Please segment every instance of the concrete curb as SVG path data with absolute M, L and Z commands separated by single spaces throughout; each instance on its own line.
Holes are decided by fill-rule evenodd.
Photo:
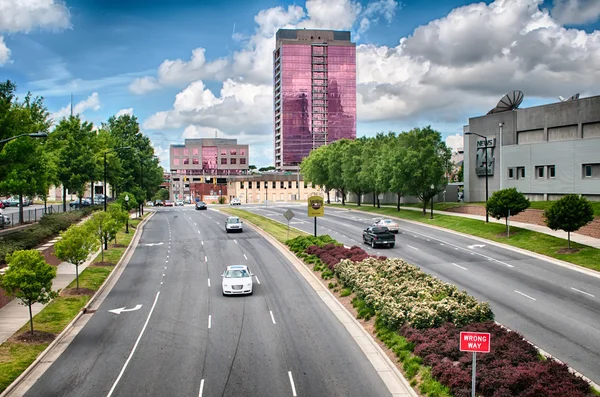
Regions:
M 296 268 L 311 286 L 327 306 L 347 330 L 359 346 L 387 387 L 393 397 L 418 397 L 418 395 L 409 384 L 397 367 L 379 345 L 357 320 L 322 283 L 313 272 L 308 269 L 302 261 L 282 243 L 252 223 L 246 220 L 245 223 L 262 236 L 270 243 L 278 249 Z
M 568 268 L 572 270 L 580 272 L 593 277 L 600 278 L 600 272 L 557 259 L 520 248 L 480 237 L 464 233 L 441 227 L 411 220 L 385 215 L 402 222 L 423 226 L 445 232 L 468 238 L 501 248 L 507 249 L 525 255 L 552 263 L 556 265 Z M 346 209 L 349 211 L 359 212 L 363 214 L 375 214 L 369 212 L 353 209 Z
M 148 219 L 150 219 L 154 212 L 140 222 L 129 245 L 124 252 L 121 258 L 100 287 L 84 307 L 79 312 L 76 316 L 51 343 L 45 350 L 40 353 L 33 363 L 28 366 L 0 395 L 0 397 L 8 397 L 16 389 L 31 375 L 47 356 L 53 352 L 57 345 L 61 343 L 68 333 L 72 330 L 75 325 L 88 310 L 98 297 L 105 289 L 109 282 L 120 267 L 128 263 L 132 247 L 136 246 L 144 226 Z M 90 264 L 100 252 L 98 251 L 90 260 Z M 127 257 L 127 262 L 123 261 Z

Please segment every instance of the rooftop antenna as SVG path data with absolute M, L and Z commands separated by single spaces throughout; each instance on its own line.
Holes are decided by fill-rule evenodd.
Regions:
M 579 99 L 580 95 L 581 94 L 577 93 L 570 97 L 571 98 L 566 99 L 561 96 L 558 97 L 561 102 L 571 101 Z
M 502 97 L 498 103 L 495 108 L 491 109 L 487 114 L 499 113 L 509 111 L 516 110 L 523 100 L 524 96 L 523 91 L 516 90 L 509 93 Z

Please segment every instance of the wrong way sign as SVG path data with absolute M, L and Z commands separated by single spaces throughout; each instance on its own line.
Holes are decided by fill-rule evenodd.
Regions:
M 486 353 L 490 353 L 490 333 L 470 332 L 460 332 L 460 351 L 473 352 Z

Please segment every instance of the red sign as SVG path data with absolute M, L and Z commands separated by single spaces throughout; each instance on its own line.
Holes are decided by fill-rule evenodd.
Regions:
M 490 353 L 490 333 L 472 332 L 460 332 L 460 351 Z

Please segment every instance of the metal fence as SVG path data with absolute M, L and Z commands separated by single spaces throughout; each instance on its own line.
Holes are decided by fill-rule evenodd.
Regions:
M 2 218 L 0 218 L 0 229 L 6 229 L 24 224 L 28 224 L 38 222 L 45 214 L 59 213 L 63 212 L 63 204 L 53 204 L 51 205 L 47 205 L 46 208 L 23 209 L 23 223 L 19 222 L 19 211 L 6 213 L 6 209 L 2 211 Z M 69 212 L 78 208 L 74 207 L 70 207 L 67 202 L 66 211 Z

